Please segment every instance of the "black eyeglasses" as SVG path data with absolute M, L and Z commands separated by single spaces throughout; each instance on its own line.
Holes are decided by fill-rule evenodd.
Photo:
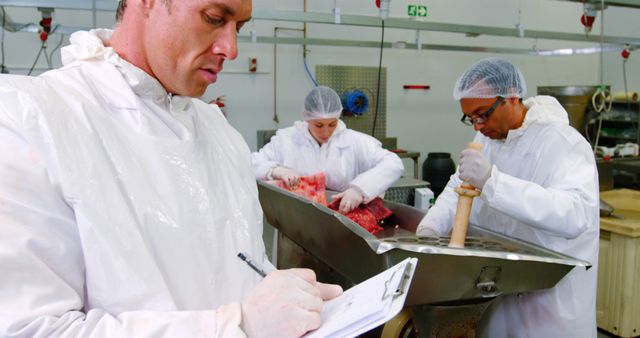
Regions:
M 475 124 L 481 124 L 485 123 L 498 106 L 503 102 L 505 98 L 499 95 L 496 100 L 489 109 L 482 113 L 477 115 L 476 117 L 472 117 L 463 113 L 463 115 L 460 120 L 464 124 L 469 126 L 473 126 Z

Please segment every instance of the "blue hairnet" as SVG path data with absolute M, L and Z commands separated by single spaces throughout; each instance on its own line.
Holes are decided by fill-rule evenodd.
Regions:
M 340 117 L 343 109 L 340 98 L 334 90 L 328 87 L 323 86 L 319 86 L 312 89 L 306 97 L 305 99 L 303 117 L 306 120 L 336 118 Z
M 506 98 L 515 97 L 522 98 L 526 93 L 526 84 L 522 74 L 518 68 L 508 61 L 500 58 L 486 58 L 474 64 L 465 71 L 457 81 L 453 93 L 455 100 L 459 100 L 463 98 L 491 98 L 499 96 Z

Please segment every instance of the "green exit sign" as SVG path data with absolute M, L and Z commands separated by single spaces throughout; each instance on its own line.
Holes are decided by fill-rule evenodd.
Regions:
M 426 17 L 427 15 L 427 6 L 419 5 L 408 5 L 408 14 L 409 16 L 418 17 Z

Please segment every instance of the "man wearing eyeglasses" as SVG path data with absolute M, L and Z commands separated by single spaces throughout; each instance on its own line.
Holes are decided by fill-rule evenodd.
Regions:
M 420 223 L 417 231 L 418 235 L 443 236 L 450 234 L 458 196 L 453 189 L 466 180 L 482 192 L 474 201 L 470 217 L 471 223 L 592 263 L 592 269 L 573 269 L 552 289 L 498 297 L 487 311 L 478 330 L 481 337 L 596 337 L 595 307 L 599 236 L 598 181 L 594 156 L 589 144 L 578 132 L 569 125 L 567 113 L 554 97 L 536 96 L 523 101 L 527 86 L 521 73 L 512 63 L 502 59 L 488 58 L 473 64 L 457 81 L 454 91 L 454 99 L 459 100 L 463 115 L 460 121 L 478 131 L 473 141 L 483 144 L 483 151 L 462 150 L 458 169 L 434 205 Z

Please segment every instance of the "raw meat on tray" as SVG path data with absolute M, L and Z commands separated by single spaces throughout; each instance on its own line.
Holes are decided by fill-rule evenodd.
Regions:
M 326 194 L 325 173 L 318 173 L 306 176 L 301 176 L 299 183 L 294 189 L 290 189 L 285 185 L 283 181 L 279 180 L 268 181 L 268 182 L 288 191 L 292 192 L 298 195 L 326 206 L 327 205 Z
M 354 221 L 372 234 L 375 234 L 383 230 L 379 223 L 381 221 L 393 214 L 391 210 L 385 207 L 382 198 L 377 197 L 368 204 L 362 204 L 350 212 L 345 214 L 344 215 Z M 340 198 L 331 202 L 328 206 L 329 208 L 335 210 L 339 210 Z
M 300 183 L 293 189 L 289 189 L 281 180 L 267 181 L 283 189 L 294 193 L 328 207 L 339 212 L 339 207 L 340 199 L 335 200 L 328 205 L 327 204 L 326 196 L 325 173 L 319 173 L 300 177 Z M 380 226 L 380 222 L 391 215 L 392 211 L 385 207 L 382 199 L 377 197 L 368 204 L 362 204 L 355 209 L 345 215 L 371 233 L 374 234 L 384 229 Z

